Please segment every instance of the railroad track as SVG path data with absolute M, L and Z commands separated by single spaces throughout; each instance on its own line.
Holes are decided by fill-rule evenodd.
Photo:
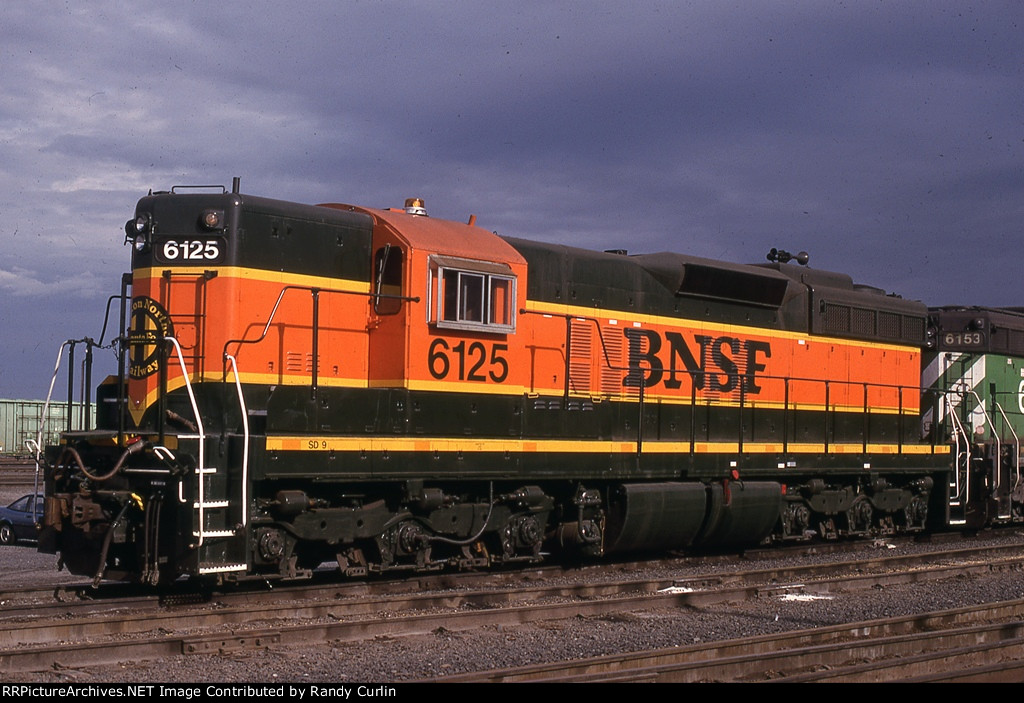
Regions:
M 419 594 L 426 584 L 422 579 L 389 586 L 391 593 L 373 593 L 373 584 L 313 585 L 296 589 L 218 594 L 209 602 L 171 606 L 155 597 L 130 600 L 116 598 L 31 605 L 9 595 L 0 612 L 0 674 L 97 665 L 198 654 L 226 653 L 282 646 L 306 646 L 318 642 L 361 641 L 382 637 L 407 637 L 439 630 L 467 631 L 488 626 L 513 627 L 524 623 L 598 617 L 629 612 L 711 608 L 725 604 L 775 597 L 783 593 L 830 593 L 866 589 L 1019 569 L 1024 547 L 1016 545 L 938 551 L 909 557 L 890 557 L 817 565 L 752 570 L 744 573 L 706 574 L 693 577 L 598 581 L 592 573 L 580 577 L 585 582 L 560 585 L 522 585 L 531 575 L 517 574 L 517 583 L 500 587 L 468 589 L 464 581 L 449 577 L 432 582 L 434 588 L 445 582 L 457 587 Z M 614 680 L 670 680 L 666 662 L 620 665 Z M 545 675 L 562 681 L 594 673 L 555 667 L 541 673 L 493 672 L 451 680 L 514 680 L 513 676 Z M 691 665 L 692 675 L 708 678 L 707 660 Z
M 35 476 L 35 463 L 31 459 L 20 457 L 5 456 L 0 458 L 0 486 L 32 486 Z
M 804 682 L 868 683 L 887 682 L 1024 682 L 1024 599 L 889 619 L 868 621 L 767 636 L 722 641 L 717 643 L 514 668 L 434 679 L 446 682 L 655 682 L 660 683 L 749 682 L 795 683 Z

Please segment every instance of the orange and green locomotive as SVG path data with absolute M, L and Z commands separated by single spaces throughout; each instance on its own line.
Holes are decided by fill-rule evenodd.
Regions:
M 133 263 L 122 284 L 118 371 L 99 386 L 97 426 L 67 432 L 44 456 L 46 505 L 39 548 L 57 553 L 74 574 L 157 583 L 184 575 L 225 579 L 302 577 L 326 562 L 348 575 L 404 570 L 472 568 L 581 555 L 696 549 L 732 549 L 771 541 L 919 531 L 948 521 L 952 456 L 946 435 L 921 429 L 932 398 L 921 382 L 922 360 L 931 343 L 927 306 L 853 283 L 848 276 L 789 263 L 784 251 L 761 265 L 737 265 L 672 253 L 599 252 L 497 235 L 475 225 L 432 218 L 415 198 L 398 209 L 296 204 L 243 194 L 233 189 L 179 188 L 143 197 L 125 228 Z

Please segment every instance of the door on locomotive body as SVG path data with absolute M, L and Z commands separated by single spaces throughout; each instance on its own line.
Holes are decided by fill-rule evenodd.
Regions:
M 409 315 L 409 304 L 402 299 L 409 285 L 406 280 L 408 249 L 389 229 L 376 226 L 373 235 L 373 266 L 370 303 L 369 368 L 369 382 L 371 386 L 400 386 L 406 375 L 407 330 Z
M 410 247 L 400 234 L 386 223 L 376 219 L 373 231 L 371 296 L 369 303 L 369 342 L 368 383 L 370 388 L 382 389 L 388 396 L 378 400 L 378 416 L 370 419 L 381 433 L 400 435 L 408 432 L 410 404 L 407 400 L 410 376 L 409 367 L 410 327 L 416 325 L 419 318 L 414 298 L 415 274 Z

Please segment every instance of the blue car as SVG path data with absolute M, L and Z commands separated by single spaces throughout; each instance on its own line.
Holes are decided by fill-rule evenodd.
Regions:
M 42 519 L 43 496 L 30 494 L 16 500 L 6 507 L 0 507 L 0 544 L 7 545 L 15 544 L 20 540 L 37 540 L 36 520 Z M 39 512 L 34 515 L 34 510 Z

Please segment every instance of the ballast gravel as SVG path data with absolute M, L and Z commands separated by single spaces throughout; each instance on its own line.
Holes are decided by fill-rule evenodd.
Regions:
M 236 653 L 191 655 L 159 660 L 31 673 L 7 673 L 2 679 L 12 682 L 242 683 L 399 683 L 515 666 L 670 647 L 861 621 L 890 618 L 981 603 L 1024 598 L 1024 581 L 1017 570 L 832 595 L 814 596 L 778 595 L 741 603 L 703 608 L 668 608 L 510 626 L 493 626 L 457 632 L 441 628 L 425 635 L 354 642 L 334 642 L 303 647 L 285 646 Z M 856 552 L 833 556 L 819 555 L 762 560 L 746 566 L 761 569 L 810 560 L 850 561 L 900 553 L 881 542 L 866 545 Z M 670 575 L 680 579 L 708 569 L 698 564 L 673 570 Z M 5 572 L 12 551 L 24 548 L 0 548 Z M 911 551 L 941 548 L 927 545 L 910 545 L 899 550 Z M 24 559 L 41 558 L 28 548 Z M 0 585 L 11 585 L 7 578 L 0 578 Z M 1020 542 L 1019 535 L 1004 539 Z M 664 563 L 651 569 L 665 569 Z

